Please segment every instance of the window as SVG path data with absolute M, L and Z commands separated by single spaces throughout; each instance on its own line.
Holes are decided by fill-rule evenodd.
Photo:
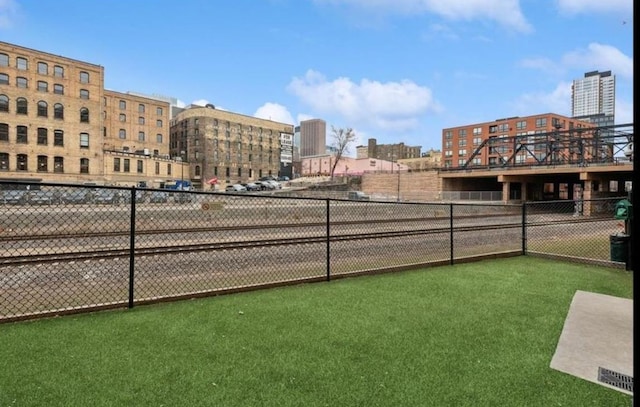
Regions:
M 156 137 L 156 142 L 158 143 L 162 143 L 163 141 L 163 135 L 161 134 L 157 134 Z
M 482 128 L 480 127 L 475 127 L 477 128 L 473 128 L 473 135 L 480 135 L 482 132 Z
M 79 75 L 79 79 L 81 83 L 89 83 L 89 73 L 84 71 L 81 71 Z
M 40 172 L 47 172 L 48 170 L 48 157 L 43 155 L 38 155 L 37 158 L 37 171 Z
M 160 164 L 159 162 L 155 162 L 155 175 L 159 175 L 160 173 Z
M 119 109 L 121 110 L 125 110 L 126 108 L 126 101 L 122 100 L 120 100 L 119 103 Z
M 62 104 L 58 103 L 54 105 L 54 119 L 63 119 L 64 117 L 64 108 Z
M 0 111 L 5 112 L 9 112 L 9 98 L 5 95 L 0 95 Z
M 3 84 L 8 85 L 9 83 L 9 76 L 6 74 L 2 73 L 1 75 L 0 73 L 0 84 Z
M 141 160 L 137 160 L 137 173 L 143 173 L 143 161 Z
M 28 68 L 28 62 L 26 58 L 21 57 L 17 57 L 16 60 L 16 68 L 20 70 L 27 70 Z
M 119 132 L 119 138 L 122 139 L 126 139 L 126 130 L 124 129 L 120 129 Z
M 64 146 L 64 132 L 61 130 L 54 130 L 54 146 Z
M 88 123 L 89 121 L 89 110 L 86 108 L 81 108 L 80 111 L 80 122 L 83 123 Z
M 37 144 L 40 145 L 47 145 L 48 143 L 48 130 L 45 128 L 38 128 L 37 131 Z
M 167 166 L 167 175 L 172 175 L 172 165 L 168 163 Z
M 138 120 L 138 124 L 140 125 L 144 125 L 145 123 L 145 118 L 143 117 L 139 117 Z
M 28 156 L 25 154 L 18 154 L 17 157 L 17 170 L 20 171 L 27 171 L 28 169 Z
M 9 57 L 7 54 L 1 53 L 0 54 L 0 66 L 9 66 Z
M 80 161 L 80 173 L 84 174 L 88 174 L 89 172 L 89 159 L 85 158 L 81 158 Z
M 81 89 L 79 95 L 81 99 L 85 99 L 88 100 L 89 98 L 89 91 L 85 89 Z
M 9 168 L 9 154 L 7 153 L 2 153 L 4 152 L 0 153 L 0 170 L 2 170 L 7 171 Z
M 507 132 L 509 131 L 509 127 L 508 123 L 506 123 L 498 125 L 498 131 L 501 132 Z
M 16 99 L 16 112 L 19 114 L 28 114 L 28 103 L 26 99 L 24 98 L 20 98 Z
M 5 123 L 0 123 L 0 141 L 3 141 L 8 142 L 9 140 L 9 125 Z
M 467 145 L 467 140 L 465 139 L 459 139 L 458 144 L 461 147 L 463 147 Z
M 17 77 L 16 80 L 16 86 L 20 88 L 28 88 L 28 81 L 26 78 L 22 77 Z
M 54 84 L 53 89 L 53 93 L 56 94 L 60 95 L 64 95 L 64 86 L 60 84 Z
M 80 133 L 80 148 L 89 148 L 89 134 L 87 133 Z
M 145 141 L 145 133 L 141 131 L 138 134 L 138 140 L 141 141 Z
M 465 137 L 467 133 L 466 129 L 461 129 L 459 130 L 458 131 L 458 136 L 461 137 Z
M 139 104 L 138 109 L 138 113 L 145 113 L 145 105 L 143 104 Z
M 63 173 L 64 171 L 64 158 L 62 157 L 57 156 L 55 157 L 54 158 L 54 172 L 57 173 Z
M 126 115 L 124 114 L 120 114 L 119 117 L 119 121 L 122 122 L 126 122 Z
M 114 158 L 114 162 L 113 169 L 114 172 L 120 172 L 121 159 L 119 158 Z
M 42 62 L 38 62 L 37 67 L 38 74 L 44 75 L 48 75 L 48 67 L 47 63 Z
M 163 108 L 159 107 L 157 107 L 156 112 L 156 113 L 158 116 L 162 116 L 163 114 Z
M 519 121 L 517 122 L 516 123 L 516 129 L 520 130 L 525 129 L 526 129 L 526 126 L 527 122 L 525 121 Z
M 126 172 L 130 172 L 130 159 L 124 159 L 123 162 L 123 171 Z
M 535 122 L 535 126 L 538 127 L 546 127 L 547 123 L 547 118 L 537 118 Z
M 157 120 L 156 122 L 156 126 L 159 127 L 163 127 L 163 123 L 162 120 Z M 197 133 L 197 128 L 196 131 Z
M 56 65 L 55 67 L 54 65 L 54 69 L 53 73 L 55 77 L 58 77 L 63 78 L 64 76 L 64 68 Z
M 44 81 L 38 81 L 37 84 L 37 90 L 40 92 L 48 92 L 48 83 Z
M 48 106 L 46 102 L 44 101 L 39 101 L 37 104 L 37 116 L 40 117 L 48 117 Z
M 474 137 L 473 140 L 473 145 L 476 146 L 480 145 L 482 142 L 482 138 L 480 137 Z

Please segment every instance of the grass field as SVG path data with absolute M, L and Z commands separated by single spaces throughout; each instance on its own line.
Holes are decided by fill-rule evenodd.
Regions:
M 554 370 L 549 367 L 572 298 L 576 289 L 632 298 L 632 274 L 623 271 L 522 256 L 415 271 L 347 279 L 135 308 L 35 321 L 0 325 L 0 406 L 629 406 L 631 398 L 621 393 Z

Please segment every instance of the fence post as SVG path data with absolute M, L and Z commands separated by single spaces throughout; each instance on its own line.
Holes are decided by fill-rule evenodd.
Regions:
M 128 308 L 133 308 L 134 304 L 134 288 L 135 266 L 135 227 L 136 219 L 135 221 L 136 209 L 136 190 L 135 186 L 130 188 L 130 209 L 131 213 L 130 218 L 130 243 L 129 266 L 129 283 Z
M 523 201 L 522 206 L 522 255 L 526 255 L 527 251 L 527 244 L 526 223 L 526 202 Z
M 453 203 L 449 203 L 450 209 L 450 260 L 450 265 L 454 265 L 454 235 L 453 230 L 454 226 L 453 217 Z
M 330 281 L 330 199 L 326 199 L 326 277 L 327 281 Z

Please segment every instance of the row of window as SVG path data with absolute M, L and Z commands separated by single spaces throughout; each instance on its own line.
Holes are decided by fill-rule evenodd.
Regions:
M 37 72 L 41 75 L 47 75 L 51 74 L 56 77 L 65 78 L 65 68 L 59 65 L 53 65 L 52 69 L 49 68 L 49 64 L 45 62 L 37 62 Z M 29 70 L 29 59 L 22 57 L 16 57 L 14 66 L 19 70 Z M 10 59 L 9 55 L 0 52 L 0 66 L 10 67 Z M 84 71 L 79 71 L 79 81 L 82 83 L 90 83 L 90 76 L 88 72 Z
M 122 122 L 126 122 L 127 120 L 126 114 L 119 114 L 119 121 Z M 139 118 L 138 116 L 138 124 L 141 125 L 145 125 L 146 121 L 144 117 L 140 116 Z M 156 127 L 161 128 L 163 127 L 163 122 L 161 119 L 157 119 L 159 120 L 156 120 Z
M 21 114 L 28 115 L 28 102 L 26 98 L 20 97 L 16 99 L 16 114 Z M 37 104 L 37 117 L 49 117 L 49 106 L 47 102 L 43 101 L 39 101 Z M 64 106 L 59 103 L 53 104 L 53 119 L 64 119 Z M 5 95 L 0 95 L 0 112 L 10 112 L 9 103 L 9 98 Z M 79 112 L 79 119 L 81 123 L 89 123 L 89 109 L 82 107 Z
M 15 144 L 28 144 L 29 140 L 28 133 L 28 126 L 17 125 L 15 129 Z M 42 145 L 46 146 L 49 145 L 49 130 L 46 128 L 37 128 L 36 133 L 36 141 L 37 145 Z M 65 143 L 65 138 L 64 131 L 60 130 L 53 130 L 53 146 L 64 147 Z M 0 123 L 0 142 L 10 142 L 10 129 L 8 124 L 4 123 Z M 90 135 L 87 133 L 79 133 L 79 144 L 80 148 L 87 149 L 89 148 Z
M 119 129 L 118 137 L 123 140 L 127 139 L 127 133 L 125 129 Z M 139 131 L 137 140 L 140 141 L 147 141 L 146 139 L 146 135 L 144 131 Z M 159 133 L 157 134 L 156 135 L 156 143 L 163 143 L 163 135 Z
M 49 83 L 45 81 L 40 81 L 40 79 L 37 83 L 37 91 L 45 93 L 49 92 Z M 23 77 L 16 77 L 16 86 L 20 88 L 28 88 L 28 79 Z M 53 85 L 53 93 L 59 95 L 64 95 L 65 93 L 64 85 L 55 83 Z M 9 85 L 10 83 L 10 78 L 8 74 L 0 73 L 0 84 Z M 85 89 L 79 89 L 79 98 L 87 100 L 91 97 L 90 96 L 89 90 Z
M 267 135 L 272 136 L 274 131 L 268 130 L 264 131 L 262 127 L 258 127 L 258 135 L 263 135 L 263 130 Z M 233 126 L 233 129 L 240 133 L 242 130 L 242 124 L 238 123 Z M 232 129 L 230 121 L 225 121 L 225 129 L 228 130 L 227 135 L 230 131 Z M 194 123 L 193 123 L 196 128 L 193 130 L 197 133 L 198 130 L 197 127 L 199 124 L 199 118 L 194 118 Z M 188 126 L 188 120 L 183 120 L 180 125 L 186 129 Z M 216 130 L 219 125 L 218 119 L 213 119 L 213 125 Z M 247 126 L 249 134 L 254 131 L 254 127 L 251 125 Z M 173 122 L 170 126 L 174 126 L 177 123 Z
M 13 166 L 9 154 L 4 152 L 0 152 L 0 171 L 9 171 L 15 168 L 15 171 L 29 171 L 29 160 L 27 154 L 16 154 L 15 159 L 15 166 Z M 38 155 L 36 161 L 36 172 L 50 172 L 50 157 L 43 155 Z M 52 168 L 54 173 L 64 173 L 64 157 L 58 156 L 53 156 L 53 166 Z M 80 158 L 80 174 L 89 174 L 89 158 Z
M 124 100 L 120 100 L 119 103 L 119 109 L 122 110 L 126 110 L 127 108 L 127 102 Z M 138 113 L 143 114 L 146 112 L 146 106 L 143 104 L 138 104 Z M 163 114 L 163 108 L 161 107 L 156 107 L 156 115 L 158 116 L 162 116 Z

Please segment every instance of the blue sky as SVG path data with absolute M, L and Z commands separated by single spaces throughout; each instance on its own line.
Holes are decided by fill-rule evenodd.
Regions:
M 154 0 L 0 0 L 0 40 L 105 66 L 105 87 L 112 90 L 160 94 L 178 98 L 183 103 L 211 103 L 222 109 L 297 125 L 301 119 L 323 118 L 329 126 L 354 128 L 360 145 L 375 137 L 379 143 L 403 143 L 428 149 L 441 147 L 442 128 L 495 120 L 499 118 L 553 112 L 570 116 L 570 83 L 592 70 L 611 70 L 616 76 L 616 123 L 633 123 L 632 0 L 186 0 L 176 1 Z

